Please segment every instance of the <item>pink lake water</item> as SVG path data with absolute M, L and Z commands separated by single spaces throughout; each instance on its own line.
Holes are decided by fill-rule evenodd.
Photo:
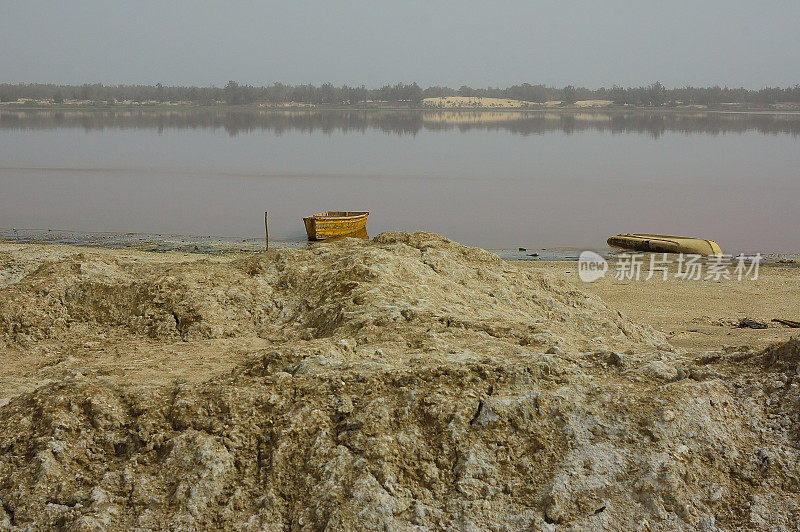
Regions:
M 606 237 L 621 232 L 646 232 L 700 236 L 718 241 L 726 252 L 798 252 L 800 248 L 800 115 L 685 115 L 590 113 L 565 116 L 537 114 L 513 117 L 491 113 L 483 121 L 472 112 L 455 118 L 434 113 L 335 113 L 183 114 L 0 112 L 0 227 L 255 237 L 263 235 L 263 212 L 269 210 L 271 239 L 303 240 L 302 216 L 325 210 L 370 210 L 369 235 L 389 230 L 429 230 L 467 244 L 493 248 L 570 246 L 595 249 L 605 245 Z

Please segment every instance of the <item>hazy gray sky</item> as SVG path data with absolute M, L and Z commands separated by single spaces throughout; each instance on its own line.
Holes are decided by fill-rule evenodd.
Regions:
M 569 83 L 586 86 L 637 85 L 658 80 L 668 86 L 720 84 L 753 88 L 800 83 L 800 1 L 705 0 L 513 1 L 361 1 L 283 0 L 279 2 L 216 1 L 86 0 L 80 1 L 0 0 L 0 82 L 121 83 L 223 85 L 229 78 L 250 84 L 331 82 L 373 86 L 400 81 L 416 81 L 423 85 L 505 86 L 525 81 L 560 86 Z

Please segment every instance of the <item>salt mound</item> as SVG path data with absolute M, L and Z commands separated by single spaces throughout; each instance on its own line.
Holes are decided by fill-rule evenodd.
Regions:
M 565 281 L 556 281 L 547 274 L 518 268 L 483 250 L 463 246 L 431 233 L 385 233 L 368 242 L 353 239 L 309 249 L 281 249 L 250 258 L 228 261 L 199 260 L 156 264 L 86 251 L 44 260 L 24 275 L 5 274 L 5 286 L 0 287 L 0 338 L 7 343 L 68 335 L 75 324 L 122 328 L 157 339 L 187 340 L 254 335 L 284 341 L 294 338 L 353 337 L 370 340 L 418 335 L 422 329 L 471 332 L 524 345 L 598 348 L 611 341 L 619 348 L 643 345 L 668 348 L 662 335 L 647 327 L 640 327 Z M 13 263 L 13 254 L 6 258 L 7 265 Z
M 796 443 L 773 418 L 778 396 L 771 377 L 753 381 L 752 374 L 725 374 L 725 354 L 687 363 L 684 374 L 669 380 L 643 369 L 654 360 L 630 354 L 622 366 L 600 354 L 575 359 L 558 355 L 477 356 L 426 354 L 402 361 L 389 350 L 355 361 L 350 348 L 326 338 L 260 353 L 230 374 L 199 386 L 137 387 L 79 375 L 16 397 L 0 413 L 0 526 L 93 528 L 268 529 L 272 528 L 521 530 L 540 529 L 632 529 L 643 526 L 673 530 L 797 528 Z M 734 369 L 749 368 L 737 357 Z
M 343 529 L 566 530 L 651 528 L 668 530 L 797 529 L 800 401 L 796 342 L 761 352 L 730 349 L 697 357 L 670 351 L 658 332 L 636 325 L 567 282 L 499 260 L 496 256 L 428 233 L 388 233 L 367 242 L 351 240 L 299 250 L 277 250 L 256 256 L 201 258 L 51 248 L 35 259 L 13 249 L 0 256 L 0 332 L 15 348 L 45 340 L 64 349 L 79 349 L 85 331 L 130 330 L 129 340 L 216 346 L 209 338 L 270 338 L 271 348 L 252 352 L 246 361 L 203 384 L 175 383 L 165 386 L 81 372 L 15 396 L 0 407 L 0 528 L 137 529 Z

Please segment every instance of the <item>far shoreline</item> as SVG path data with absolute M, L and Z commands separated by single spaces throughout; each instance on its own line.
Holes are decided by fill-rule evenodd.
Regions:
M 593 112 L 615 113 L 636 112 L 680 114 L 701 112 L 710 113 L 729 113 L 795 115 L 800 114 L 800 104 L 784 103 L 767 106 L 733 102 L 715 105 L 641 106 L 612 104 L 604 105 L 583 105 L 580 101 L 570 105 L 532 103 L 522 107 L 462 106 L 439 107 L 432 105 L 395 105 L 386 103 L 343 105 L 305 104 L 248 104 L 244 105 L 176 103 L 158 102 L 126 103 L 110 103 L 103 101 L 84 101 L 73 103 L 11 102 L 0 102 L 0 110 L 15 111 L 71 111 L 94 112 L 132 111 L 163 112 L 186 111 L 253 112 L 315 112 L 338 111 L 381 112 L 461 112 L 528 113 L 554 112 L 567 114 Z

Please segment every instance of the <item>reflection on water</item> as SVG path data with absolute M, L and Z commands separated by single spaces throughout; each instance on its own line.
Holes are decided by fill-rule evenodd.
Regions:
M 567 246 L 601 249 L 610 235 L 631 232 L 690 235 L 716 240 L 726 252 L 800 251 L 800 142 L 800 114 L 761 114 L 633 111 L 525 112 L 219 111 L 210 109 L 151 112 L 141 110 L 95 111 L 13 111 L 0 109 L 0 228 L 33 228 L 194 235 L 224 235 L 264 239 L 263 212 L 270 211 L 270 239 L 305 242 L 304 215 L 327 210 L 370 210 L 370 233 L 392 230 L 429 230 L 468 244 L 507 249 Z
M 364 132 L 374 130 L 401 135 L 414 135 L 424 130 L 499 130 L 522 135 L 542 134 L 554 131 L 571 133 L 589 130 L 617 133 L 645 133 L 657 139 L 667 131 L 710 134 L 756 132 L 800 136 L 800 114 L 698 112 L 612 111 L 559 112 L 555 111 L 358 111 L 338 110 L 316 111 L 218 111 L 211 109 L 152 112 L 140 110 L 106 111 L 48 111 L 0 110 L 0 129 L 33 129 L 78 128 L 90 131 L 109 129 L 155 129 L 161 132 L 168 129 L 225 129 L 231 136 L 262 130 L 279 134 L 290 131 L 331 133 L 336 132 Z

